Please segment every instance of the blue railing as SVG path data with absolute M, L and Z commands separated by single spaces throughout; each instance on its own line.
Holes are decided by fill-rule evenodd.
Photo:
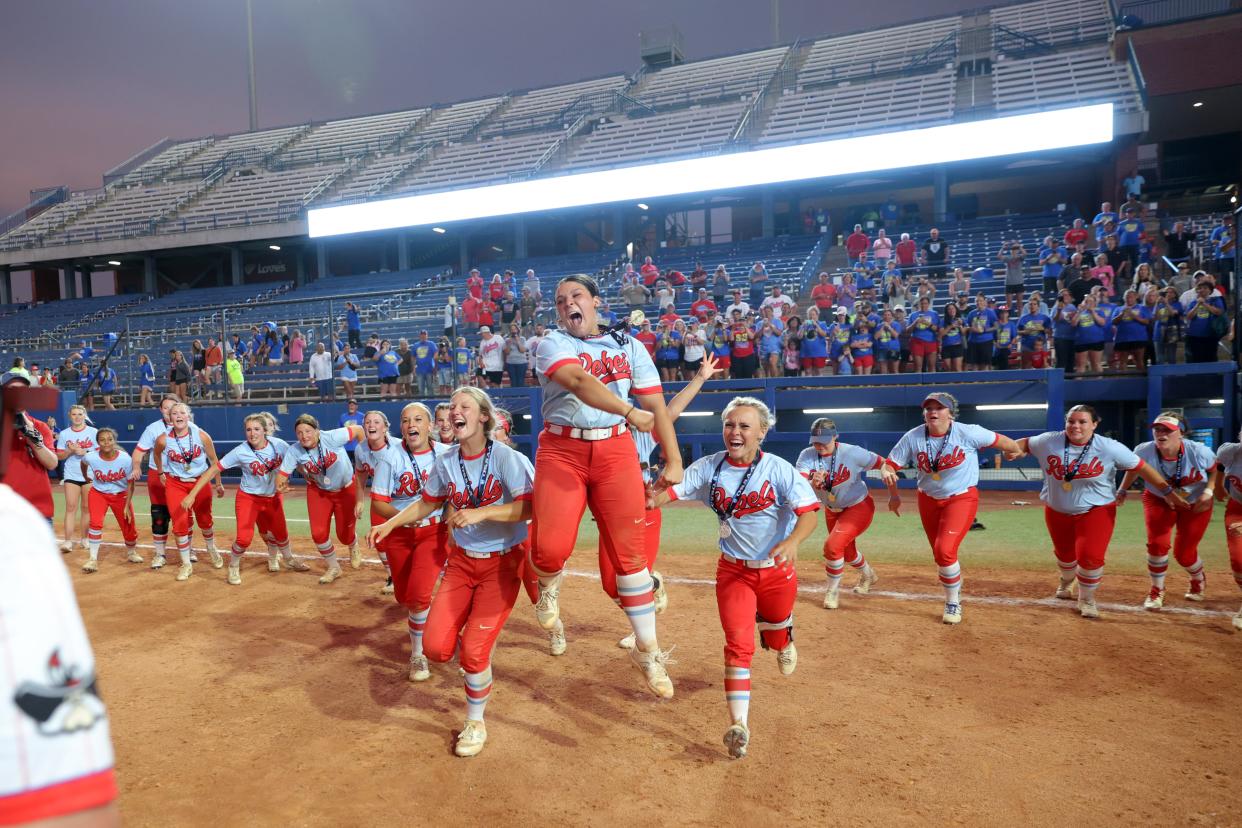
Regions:
M 1135 79 L 1140 96 L 1144 109 L 1148 109 L 1148 95 L 1146 82 L 1138 60 L 1133 41 L 1132 39 L 1127 39 L 1127 44 L 1128 62 Z
M 1133 29 L 1156 25 L 1161 25 L 1230 13 L 1239 10 L 1228 0 L 1134 0 L 1130 2 L 1121 2 L 1116 14 L 1116 22 L 1119 27 L 1125 29 Z

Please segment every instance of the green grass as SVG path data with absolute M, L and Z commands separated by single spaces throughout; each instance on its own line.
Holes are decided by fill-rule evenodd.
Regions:
M 971 532 L 961 548 L 961 558 L 967 565 L 1046 571 L 1053 566 L 1053 557 L 1043 518 L 1043 509 L 1034 495 L 1024 494 L 1014 498 L 1031 501 L 1032 506 L 982 512 L 980 517 L 987 530 Z M 877 501 L 876 519 L 858 544 L 863 553 L 879 562 L 925 565 L 931 561 L 928 546 L 919 519 L 913 493 L 904 498 L 901 518 L 888 513 L 883 501 Z M 715 515 L 704 506 L 687 504 L 665 508 L 660 555 L 716 555 L 717 527 Z M 1135 497 L 1118 511 L 1117 527 L 1108 553 L 1108 571 L 1115 573 L 1145 573 L 1145 541 L 1141 506 Z M 1222 510 L 1219 504 L 1200 550 L 1210 572 L 1227 573 L 1229 568 L 1222 527 Z M 306 519 L 305 501 L 296 496 L 285 503 L 292 537 L 308 538 Z M 225 546 L 233 534 L 233 492 L 216 502 L 217 526 Z M 135 511 L 140 531 L 140 542 L 149 542 L 149 506 L 142 487 L 135 495 Z M 801 560 L 818 559 L 827 533 L 821 517 L 814 534 L 800 549 Z M 596 548 L 598 534 L 589 513 L 583 518 L 578 543 L 580 549 Z M 62 494 L 56 489 L 57 533 L 61 531 Z M 111 515 L 105 522 L 105 529 L 113 527 Z

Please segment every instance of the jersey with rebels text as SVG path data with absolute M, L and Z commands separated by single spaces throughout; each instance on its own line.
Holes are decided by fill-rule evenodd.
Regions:
M 828 502 L 829 508 L 836 510 L 847 508 L 863 501 L 869 495 L 866 480 L 867 471 L 880 468 L 883 461 L 878 455 L 861 447 L 837 441 L 833 456 L 820 456 L 813 445 L 801 451 L 794 466 L 808 480 L 816 472 L 833 472 L 831 483 L 831 492 L 836 499 Z M 811 487 L 819 493 L 827 494 L 828 487 L 821 488 Z M 834 471 L 833 462 L 834 455 L 836 464 Z
M 1065 431 L 1054 431 L 1031 437 L 1028 442 L 1029 453 L 1039 460 L 1044 477 L 1040 498 L 1055 511 L 1071 515 L 1083 514 L 1096 506 L 1105 506 L 1115 502 L 1115 478 L 1117 470 L 1128 471 L 1139 468 L 1144 462 L 1121 442 L 1096 434 L 1091 442 L 1090 450 L 1083 456 L 1084 445 L 1066 444 Z M 1070 483 L 1071 489 L 1066 492 L 1064 488 L 1067 454 L 1069 466 L 1075 466 L 1081 460 Z
M 1154 440 L 1137 445 L 1134 451 L 1144 461 L 1160 472 L 1174 489 L 1186 489 L 1185 499 L 1192 502 L 1202 496 L 1206 486 L 1207 476 L 1216 464 L 1216 457 L 1210 449 L 1201 443 L 1183 438 L 1183 455 L 1180 480 L 1175 480 L 1178 463 L 1176 459 L 1165 460 L 1159 456 Z M 1158 497 L 1162 494 L 1149 482 L 1144 481 L 1144 490 Z
M 431 473 L 423 485 L 423 497 L 429 501 L 442 502 L 458 510 L 529 499 L 533 490 L 534 468 L 523 454 L 494 441 L 486 481 L 480 480 L 486 451 L 472 457 L 461 455 L 461 445 L 451 445 L 436 460 Z M 528 534 L 526 521 L 507 523 L 483 521 L 467 527 L 452 529 L 452 540 L 461 548 L 474 552 L 500 552 L 524 541 Z M 463 462 L 470 479 L 469 484 L 477 492 L 482 486 L 482 495 L 475 504 L 467 493 L 467 483 L 461 476 L 461 466 Z
M 378 463 L 372 475 L 371 499 L 389 503 L 399 511 L 407 507 L 419 497 L 437 459 L 449 451 L 449 446 L 433 442 L 424 452 L 411 454 L 401 443 L 389 444 L 388 449 L 378 456 Z M 442 510 L 435 510 L 428 518 L 441 516 Z M 426 519 L 418 525 L 428 525 Z
M 97 429 L 88 425 L 79 430 L 70 428 L 60 431 L 57 437 L 55 447 L 56 451 L 65 451 L 75 447 L 83 449 L 88 453 L 97 447 Z M 70 452 L 65 461 L 64 476 L 66 480 L 82 482 L 83 478 L 80 463 L 82 458 Z
M 318 446 L 308 450 L 296 441 L 290 445 L 281 463 L 280 472 L 288 476 L 296 469 L 300 471 L 304 478 L 321 490 L 333 492 L 345 489 L 353 479 L 354 470 L 344 446 L 350 438 L 349 428 L 339 428 L 320 432 Z
M 658 477 L 658 458 L 653 461 L 652 456 L 656 448 L 656 442 L 654 436 L 651 432 L 642 432 L 635 429 L 630 429 L 636 448 L 639 464 L 647 464 L 647 468 L 642 470 L 644 481 L 648 483 L 654 482 Z
M 159 436 L 167 431 L 169 425 L 161 419 L 151 423 L 146 427 L 140 436 L 136 447 L 144 452 L 150 452 Z M 148 467 L 153 470 L 155 465 L 148 458 Z
M 564 365 L 577 364 L 590 375 L 597 378 L 622 400 L 628 399 L 631 394 L 661 394 L 660 376 L 645 347 L 634 338 L 625 337 L 621 346 L 610 333 L 582 340 L 558 330 L 549 333 L 540 344 L 536 353 L 535 367 L 543 392 L 542 415 L 545 422 L 580 428 L 599 428 L 615 426 L 625 420 L 621 415 L 604 412 L 581 401 L 552 378 L 551 374 Z
M 118 451 L 115 457 L 110 460 L 104 459 L 97 450 L 89 452 L 81 458 L 71 457 L 72 465 L 77 466 L 81 478 L 81 468 L 84 463 L 87 470 L 86 478 L 100 494 L 122 494 L 127 492 L 129 487 L 128 477 L 133 467 L 132 460 L 128 454 Z
M 978 450 L 992 447 L 997 444 L 998 434 L 979 426 L 955 421 L 946 436 L 928 438 L 926 426 L 918 426 L 905 433 L 889 454 L 889 462 L 899 469 L 914 465 L 918 473 L 918 489 L 933 498 L 943 499 L 960 494 L 977 485 L 979 476 Z M 931 463 L 938 453 L 938 472 L 932 472 Z M 934 479 L 933 474 L 939 474 L 939 479 Z
M 208 470 L 208 460 L 200 429 L 193 423 L 188 423 L 188 434 L 180 437 L 173 435 L 173 426 L 168 426 L 165 435 L 165 444 L 161 460 L 161 466 L 164 473 L 170 476 L 185 479 L 197 478 Z
M 260 450 L 255 449 L 246 441 L 234 447 L 219 460 L 218 468 L 222 470 L 233 468 L 240 468 L 242 473 L 240 488 L 245 493 L 257 496 L 270 497 L 275 494 L 276 474 L 289 448 L 289 444 L 280 438 L 267 437 L 267 446 Z
M 699 459 L 687 468 L 682 482 L 669 489 L 672 499 L 699 499 L 710 507 L 712 496 L 716 499 L 715 508 L 721 511 L 728 509 L 735 495 L 739 499 L 728 521 L 730 536 L 719 539 L 719 549 L 724 553 L 744 560 L 763 560 L 769 558 L 773 547 L 788 538 L 798 515 L 819 509 L 819 501 L 807 480 L 788 461 L 765 451 L 747 482 L 747 491 L 737 495 L 737 489 L 747 471 L 748 465 L 734 465 L 723 451 Z M 717 465 L 724 460 L 714 493 L 711 484 Z
M 356 472 L 364 481 L 374 477 L 377 468 L 388 452 L 396 447 L 395 438 L 387 435 L 385 445 L 379 449 L 372 449 L 366 440 L 360 441 L 354 450 L 354 467 Z
M 1217 461 L 1224 479 L 1226 491 L 1233 500 L 1242 503 L 1242 443 L 1224 443 L 1217 453 Z

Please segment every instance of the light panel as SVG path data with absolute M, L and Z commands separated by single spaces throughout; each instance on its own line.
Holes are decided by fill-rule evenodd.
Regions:
M 872 407 L 855 407 L 851 408 L 819 408 L 805 409 L 801 412 L 806 415 L 841 414 L 865 414 L 874 413 L 875 409 Z
M 1030 404 L 986 404 L 974 406 L 977 411 L 1009 411 L 1032 410 L 1048 410 L 1048 403 L 1032 403 Z
M 444 223 L 624 201 L 632 202 L 693 193 L 1028 153 L 1108 142 L 1113 138 L 1113 104 L 1101 104 L 979 121 L 627 167 L 309 210 L 308 217 L 309 236 L 318 237 Z

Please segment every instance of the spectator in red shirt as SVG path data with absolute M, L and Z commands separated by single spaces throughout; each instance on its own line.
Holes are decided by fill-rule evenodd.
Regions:
M 917 244 L 913 241 L 908 233 L 902 233 L 899 241 L 894 249 L 894 253 L 897 265 L 903 271 L 911 269 L 915 266 L 918 249 Z
M 482 303 L 480 298 L 471 293 L 463 300 L 461 307 L 462 316 L 465 326 L 469 328 L 476 328 L 480 325 L 479 318 Z
M 49 472 L 57 467 L 59 461 L 55 452 L 49 447 L 53 445 L 53 436 L 47 424 L 34 418 L 21 409 L 16 409 L 13 422 L 14 432 L 11 437 L 4 480 L 11 488 L 27 500 L 50 522 L 55 514 Z M 5 372 L 0 378 L 0 389 L 19 384 L 28 387 L 32 384 L 27 373 L 22 370 Z
M 687 280 L 683 273 L 675 269 L 668 271 L 665 277 L 669 284 L 675 286 L 683 286 L 687 284 Z
M 639 332 L 635 335 L 635 339 L 643 343 L 647 350 L 650 356 L 654 359 L 655 348 L 657 340 L 655 333 L 651 329 L 651 325 L 650 320 L 645 319 L 641 324 Z
M 1074 219 L 1073 226 L 1066 231 L 1064 235 L 1064 241 L 1067 249 L 1072 252 L 1076 250 L 1076 245 L 1081 244 L 1085 245 L 1089 238 L 1089 231 L 1085 228 L 1083 219 Z M 1077 252 L 1081 252 L 1080 248 Z
M 478 317 L 480 326 L 493 327 L 495 324 L 495 315 L 497 311 L 497 305 L 489 299 L 481 302 Z
M 505 290 L 504 284 L 500 274 L 496 273 L 488 287 L 489 291 L 489 299 L 493 301 L 499 301 L 503 298 Z
M 664 306 L 662 315 L 659 317 L 659 321 L 665 323 L 671 331 L 673 324 L 682 318 L 676 312 L 674 305 L 670 303 Z
M 689 278 L 693 288 L 697 289 L 702 288 L 706 288 L 708 284 L 708 273 L 699 262 L 695 262 L 695 267 Z
M 708 297 L 706 288 L 699 288 L 697 300 L 690 305 L 690 314 L 695 317 L 701 322 L 705 322 L 709 312 L 716 312 L 718 309 L 716 304 Z
M 649 287 L 653 285 L 660 275 L 659 268 L 654 265 L 650 256 L 644 258 L 644 262 L 639 271 L 643 279 L 644 284 Z
M 821 272 L 818 276 L 818 282 L 811 291 L 811 297 L 817 307 L 821 310 L 821 314 L 830 313 L 835 303 L 836 293 L 836 287 L 831 283 L 828 272 Z
M 851 263 L 860 261 L 865 258 L 867 252 L 871 246 L 871 241 L 867 234 L 863 232 L 861 224 L 856 224 L 853 233 L 846 240 L 846 247 L 847 255 Z
M 482 300 L 482 294 L 484 282 L 478 270 L 472 269 L 466 282 L 468 294 L 478 300 Z
M 755 346 L 756 334 L 743 319 L 740 311 L 734 311 L 729 334 L 731 345 L 731 366 L 733 377 L 737 379 L 749 379 L 753 378 L 759 366 Z

